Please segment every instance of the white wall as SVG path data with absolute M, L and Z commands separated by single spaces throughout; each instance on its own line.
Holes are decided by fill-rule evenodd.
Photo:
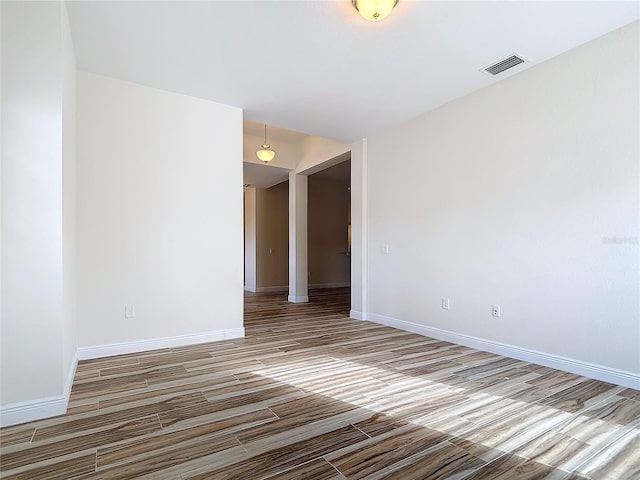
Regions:
M 368 239 L 367 208 L 368 200 L 367 189 L 368 179 L 366 167 L 367 147 L 367 140 L 363 139 L 351 145 L 351 173 L 350 177 L 351 193 L 350 203 L 351 209 L 350 215 L 352 228 L 351 261 L 350 269 L 351 275 L 351 306 L 350 317 L 363 320 L 367 315 L 366 309 L 368 305 L 367 295 L 368 291 L 368 257 L 368 250 L 367 243 Z
M 101 354 L 157 346 L 153 339 L 183 337 L 186 341 L 211 339 L 242 335 L 243 297 L 242 156 L 242 113 L 240 109 L 86 73 L 78 73 L 77 121 L 78 195 L 78 294 L 79 342 L 85 357 L 88 347 L 116 344 L 123 348 L 89 349 L 89 354 Z M 136 318 L 124 319 L 125 304 L 135 304 Z
M 257 188 L 247 188 L 244 193 L 244 281 L 245 289 L 252 292 L 256 292 L 257 280 Z
M 288 217 L 289 225 L 289 292 L 288 301 L 295 303 L 301 303 L 308 302 L 308 282 L 307 233 L 308 176 L 289 172 L 289 213 Z
M 61 28 L 64 11 L 60 3 L 2 2 L 2 188 L 2 234 L 1 399 L 4 423 L 10 422 L 9 405 L 60 396 L 63 391 L 63 358 L 61 345 L 63 326 L 63 293 L 62 162 L 62 101 L 63 89 Z
M 66 5 L 62 4 L 63 13 L 62 18 L 62 74 L 63 78 L 62 115 L 62 177 L 63 267 L 63 316 L 62 339 L 63 361 L 62 370 L 65 387 L 70 390 L 75 370 L 75 356 L 77 348 L 77 333 L 78 329 L 76 313 L 76 209 L 76 122 L 76 69 L 75 58 L 66 9 Z
M 457 100 L 401 126 L 367 139 L 368 307 L 371 318 L 381 321 L 399 320 L 469 336 L 636 374 L 640 373 L 639 232 L 639 30 L 637 22 L 483 90 Z M 492 304 L 501 306 L 503 316 L 494 319 L 489 311 Z M 441 310 L 441 297 L 450 297 L 451 310 Z M 613 236 L 625 243 L 610 243 Z M 381 252 L 386 243 L 390 253 Z

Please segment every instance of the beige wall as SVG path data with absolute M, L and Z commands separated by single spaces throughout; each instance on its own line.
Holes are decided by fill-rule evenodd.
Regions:
M 284 290 L 287 290 L 288 280 L 288 190 L 289 182 L 286 181 L 267 189 L 256 189 L 256 251 L 257 291 L 263 291 L 267 289 L 280 287 Z
M 344 154 L 349 151 L 350 146 L 341 142 L 321 137 L 312 136 L 308 136 L 301 141 L 298 145 L 299 160 L 295 169 L 296 173 L 306 172 L 308 170 L 329 160 Z
M 309 287 L 326 286 L 350 283 L 350 257 L 346 254 L 348 246 L 347 237 L 347 231 L 349 219 L 349 192 L 347 184 L 332 180 L 321 178 L 311 175 L 308 180 L 308 253 Z

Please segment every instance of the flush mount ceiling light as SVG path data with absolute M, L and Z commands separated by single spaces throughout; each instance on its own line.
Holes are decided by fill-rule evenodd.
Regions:
M 266 124 L 265 123 L 264 136 L 264 144 L 262 144 L 262 149 L 257 151 L 256 154 L 259 160 L 264 161 L 262 162 L 267 163 L 273 159 L 275 155 L 274 151 L 270 149 L 270 145 L 267 144 Z
M 382 20 L 388 16 L 399 0 L 352 0 L 353 5 L 364 19 L 375 22 Z

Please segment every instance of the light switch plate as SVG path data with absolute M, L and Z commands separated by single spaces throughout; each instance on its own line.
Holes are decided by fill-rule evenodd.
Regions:
M 448 297 L 444 298 L 442 298 L 442 304 L 441 302 L 442 309 L 449 310 L 450 308 L 450 302 Z

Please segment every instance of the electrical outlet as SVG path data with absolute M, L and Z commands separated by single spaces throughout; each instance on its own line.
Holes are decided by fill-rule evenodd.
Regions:
M 492 304 L 491 309 L 492 316 L 496 317 L 500 317 L 501 316 L 500 307 L 501 306 L 493 305 Z
M 135 316 L 135 305 L 129 304 L 127 305 L 125 305 L 125 318 L 134 318 Z
M 449 298 L 442 298 L 441 301 L 441 305 L 442 309 L 449 310 L 450 308 L 450 303 Z

